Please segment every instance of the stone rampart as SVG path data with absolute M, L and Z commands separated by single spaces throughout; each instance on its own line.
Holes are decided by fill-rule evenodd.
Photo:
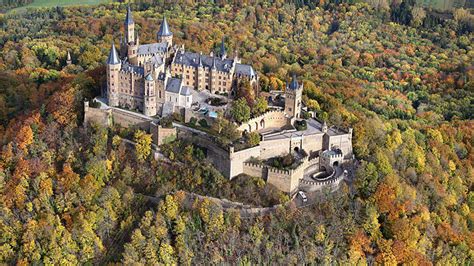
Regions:
M 112 109 L 101 109 L 97 108 L 89 107 L 89 102 L 85 101 L 87 102 L 84 102 L 84 123 L 86 123 L 93 122 L 106 127 L 111 125 L 112 123 L 111 115 Z
M 157 144 L 155 145 L 160 145 L 168 142 L 174 140 L 177 136 L 177 131 L 175 127 L 169 128 L 164 128 L 160 125 L 154 122 L 151 122 L 150 128 L 150 132 L 152 135 L 153 143 Z
M 165 141 L 176 137 L 176 128 L 162 128 L 157 122 L 157 120 L 138 113 L 133 112 L 112 107 L 102 108 L 97 108 L 89 107 L 89 102 L 84 102 L 84 123 L 93 122 L 106 127 L 117 124 L 123 127 L 134 127 L 139 128 L 153 135 L 152 136 L 153 144 L 159 145 L 163 144 Z
M 259 177 L 266 179 L 266 169 L 264 165 L 255 163 L 248 162 L 244 162 L 243 169 L 243 173 L 250 176 Z
M 289 124 L 290 121 L 283 111 L 277 110 L 271 110 L 257 117 L 253 118 L 246 122 L 239 125 L 238 130 L 250 132 L 267 128 L 281 128 Z

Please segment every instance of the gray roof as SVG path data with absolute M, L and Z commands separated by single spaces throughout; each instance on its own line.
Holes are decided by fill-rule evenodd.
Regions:
M 252 77 L 256 75 L 254 70 L 252 66 L 250 65 L 245 64 L 241 64 L 237 63 L 235 67 L 235 73 L 238 74 L 247 76 L 251 76 Z
M 140 75 L 144 75 L 144 68 L 139 66 L 133 65 L 128 62 L 124 62 L 123 64 L 122 62 L 121 70 L 126 72 L 139 74 Z
M 150 62 L 155 65 L 162 65 L 163 63 L 163 58 L 161 56 L 157 56 L 156 54 L 148 60 L 150 61 Z
M 157 34 L 159 36 L 169 36 L 173 35 L 169 28 L 166 18 L 167 17 L 164 17 L 160 26 L 160 28 Z
M 119 64 L 120 62 L 120 60 L 114 44 L 115 43 L 112 43 L 112 47 L 109 53 L 108 59 L 107 60 L 107 64 Z
M 159 53 L 166 53 L 167 49 L 167 44 L 165 43 L 153 43 L 151 44 L 139 45 L 137 53 L 138 53 L 138 55 L 154 54 Z
M 221 58 L 204 55 L 200 55 L 199 53 L 196 53 L 180 51 L 176 53 L 174 63 L 195 67 L 199 67 L 199 57 L 201 56 L 201 60 L 203 67 L 208 68 L 212 68 L 214 59 L 215 58 L 216 70 L 223 72 L 228 72 L 231 70 L 233 63 L 233 59 L 226 59 L 222 60 Z
M 180 92 L 181 95 L 187 96 L 191 95 L 191 88 L 188 86 L 183 86 L 181 91 Z
M 288 88 L 292 90 L 297 90 L 299 87 L 298 80 L 297 82 L 296 75 L 294 74 L 291 82 L 288 84 Z
M 182 80 L 177 78 L 172 78 L 168 79 L 168 82 L 166 86 L 166 91 L 174 93 L 179 93 L 180 91 Z
M 149 81 L 153 81 L 153 78 L 151 74 L 149 74 L 144 78 Z
M 134 24 L 132 13 L 129 5 L 127 8 L 127 12 L 125 22 L 124 24 L 127 25 Z

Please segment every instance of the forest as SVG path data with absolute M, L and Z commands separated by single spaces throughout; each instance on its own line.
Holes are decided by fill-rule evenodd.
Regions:
M 82 101 L 102 94 L 104 89 L 104 63 L 112 42 L 118 42 L 127 4 L 117 2 L 93 7 L 64 7 L 28 10 L 20 14 L 0 14 L 0 236 L 0 264 L 33 264 L 208 264 L 212 263 L 247 264 L 402 264 L 445 265 L 472 264 L 474 260 L 474 85 L 473 16 L 468 10 L 456 9 L 447 19 L 405 1 L 397 5 L 383 0 L 366 3 L 342 1 L 180 1 L 174 4 L 142 0 L 131 5 L 142 43 L 153 42 L 163 16 L 167 17 L 176 42 L 193 51 L 210 51 L 217 48 L 223 37 L 230 55 L 236 53 L 258 71 L 261 90 L 283 89 L 293 73 L 304 82 L 304 104 L 329 124 L 354 128 L 353 143 L 357 168 L 355 182 L 342 184 L 336 193 L 322 192 L 314 205 L 300 209 L 290 205 L 263 216 L 241 217 L 238 212 L 224 211 L 209 200 L 196 200 L 190 207 L 187 201 L 188 193 L 224 198 L 258 206 L 268 206 L 289 201 L 288 197 L 260 179 L 244 177 L 229 181 L 203 159 L 202 151 L 185 141 L 177 141 L 163 146 L 168 163 L 154 161 L 150 155 L 150 136 L 141 132 L 117 127 L 105 128 L 95 125 L 83 125 Z M 125 136 L 140 144 L 133 147 L 122 140 Z M 72 56 L 73 64 L 65 65 L 68 50 Z

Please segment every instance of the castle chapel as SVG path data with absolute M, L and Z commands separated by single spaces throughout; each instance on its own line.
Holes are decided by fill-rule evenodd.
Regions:
M 173 44 L 173 35 L 165 18 L 164 17 L 157 33 L 157 43 L 145 44 L 140 44 L 139 36 L 135 29 L 135 25 L 130 8 L 128 8 L 124 24 L 124 37 L 120 40 L 119 52 L 113 43 L 107 61 L 107 96 L 109 106 L 131 109 L 136 109 L 148 116 L 162 115 L 178 111 L 183 108 L 190 108 L 192 103 L 192 90 L 207 90 L 213 93 L 232 95 L 239 81 L 243 79 L 248 79 L 252 85 L 257 84 L 257 76 L 251 65 L 241 64 L 239 57 L 228 58 L 224 44 L 221 44 L 220 53 L 207 55 L 185 51 L 184 46 L 179 47 Z

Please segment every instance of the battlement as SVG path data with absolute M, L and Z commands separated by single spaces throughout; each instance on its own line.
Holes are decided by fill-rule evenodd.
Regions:
M 239 126 L 241 126 L 248 123 L 252 121 L 255 121 L 267 118 L 269 115 L 278 114 L 283 114 L 284 116 L 284 111 L 280 110 L 270 110 L 256 117 L 249 119 L 249 121 L 248 122 L 240 123 Z

